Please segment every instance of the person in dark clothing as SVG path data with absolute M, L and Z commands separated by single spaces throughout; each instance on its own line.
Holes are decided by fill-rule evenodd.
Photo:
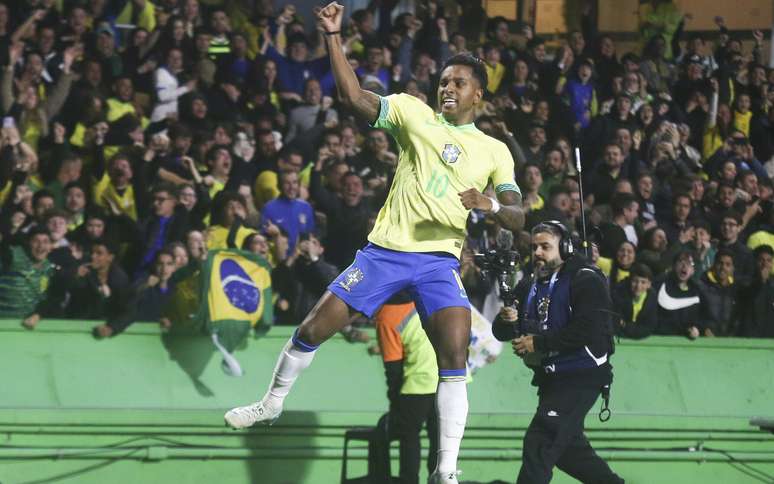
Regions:
M 612 197 L 610 201 L 613 217 L 611 221 L 601 224 L 600 228 L 602 235 L 602 240 L 600 246 L 600 255 L 604 257 L 611 258 L 615 257 L 617 250 L 624 241 L 637 242 L 633 224 L 637 220 L 638 216 L 639 203 L 633 194 L 625 193 L 617 193 Z M 634 236 L 634 240 L 630 240 L 627 230 Z
M 189 213 L 183 205 L 178 203 L 177 190 L 172 184 L 160 183 L 154 187 L 151 193 L 151 199 L 153 207 L 153 213 L 138 224 L 134 224 L 130 217 L 119 217 L 120 227 L 124 232 L 122 239 L 130 242 L 130 250 L 126 258 L 127 262 L 126 267 L 135 268 L 134 279 L 142 279 L 152 271 L 157 253 L 169 243 L 174 242 L 182 242 L 186 233 L 190 228 L 188 222 Z
M 673 261 L 672 270 L 657 284 L 658 316 L 658 327 L 656 333 L 662 335 L 683 335 L 695 340 L 701 333 L 700 328 L 700 291 L 698 285 L 692 279 L 695 270 L 693 257 L 689 251 L 679 251 Z
M 621 147 L 614 143 L 608 143 L 604 150 L 604 159 L 594 170 L 590 178 L 586 181 L 590 187 L 590 192 L 593 196 L 594 205 L 606 204 L 610 202 L 611 196 L 615 191 L 614 189 L 617 182 L 628 177 L 628 173 L 624 169 L 624 159 Z
M 732 211 L 728 211 L 722 215 L 720 227 L 720 240 L 717 248 L 729 250 L 733 256 L 733 262 L 736 269 L 737 281 L 741 286 L 746 286 L 750 284 L 754 272 L 754 262 L 752 252 L 739 238 L 740 233 L 742 229 L 742 217 L 738 212 Z
M 534 371 L 533 385 L 538 387 L 539 406 L 524 436 L 522 464 L 517 482 L 522 484 L 549 483 L 555 466 L 582 482 L 609 483 L 624 483 L 594 451 L 584 434 L 584 418 L 601 393 L 606 395 L 613 378 L 609 358 L 613 351 L 612 330 L 610 322 L 610 300 L 604 275 L 579 255 L 575 255 L 568 230 L 560 222 L 548 221 L 538 225 L 531 231 L 535 272 L 531 282 L 527 277 L 515 290 L 522 307 L 520 318 L 514 308 L 503 308 L 493 324 L 493 334 L 501 341 L 511 340 L 514 349 Z M 518 326 L 527 334 L 519 336 Z M 516 325 L 517 317 L 522 324 Z
M 277 313 L 278 319 L 277 324 L 298 324 L 312 309 L 315 303 L 338 274 L 339 270 L 322 258 L 324 249 L 318 238 L 313 234 L 301 234 L 294 254 L 282 262 L 272 273 L 272 285 L 279 295 L 280 300 Z M 282 299 L 286 301 L 287 306 L 283 309 Z
M 761 245 L 755 249 L 754 253 L 756 265 L 756 272 L 752 284 L 741 289 L 739 300 L 740 336 L 746 337 L 769 338 L 774 338 L 774 277 L 772 277 L 772 270 L 774 251 L 770 245 Z
M 125 306 L 120 317 L 109 318 L 105 323 L 94 328 L 95 335 L 99 337 L 116 336 L 124 331 L 135 322 L 161 322 L 163 309 L 172 295 L 172 287 L 170 280 L 176 268 L 173 251 L 165 248 L 157 253 L 149 276 L 130 287 L 125 292 L 124 296 Z
M 328 260 L 341 270 L 347 267 L 353 260 L 357 250 L 366 244 L 371 218 L 373 214 L 370 199 L 363 196 L 363 182 L 359 175 L 353 172 L 348 172 L 341 178 L 340 187 L 340 194 L 334 193 L 322 186 L 322 171 L 317 169 L 312 172 L 310 184 L 310 193 L 317 202 L 317 206 L 327 217 L 328 226 L 325 242 Z
M 738 290 L 738 285 L 734 277 L 734 255 L 727 249 L 720 249 L 716 255 L 712 267 L 703 274 L 699 283 L 702 294 L 701 316 L 706 335 L 723 336 L 735 336 L 738 332 L 738 323 L 736 302 Z
M 616 286 L 612 293 L 613 310 L 619 318 L 619 324 L 615 325 L 616 333 L 622 337 L 634 339 L 641 339 L 651 335 L 655 331 L 657 324 L 658 308 L 657 297 L 652 288 L 653 274 L 649 267 L 643 264 L 635 264 L 631 270 L 629 278 Z
M 116 243 L 103 239 L 94 242 L 91 247 L 91 261 L 80 266 L 69 284 L 71 297 L 68 307 L 68 317 L 83 320 L 93 319 L 106 320 L 106 324 L 99 325 L 94 328 L 94 335 L 102 338 L 112 336 L 114 332 L 112 325 L 122 325 L 131 319 L 131 288 L 128 276 L 118 264 L 116 260 L 118 249 Z

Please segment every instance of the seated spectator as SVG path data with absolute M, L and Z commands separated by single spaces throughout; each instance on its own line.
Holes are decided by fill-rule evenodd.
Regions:
M 734 264 L 733 253 L 726 249 L 720 249 L 716 255 L 712 267 L 702 275 L 699 285 L 702 292 L 702 304 L 701 315 L 705 336 L 736 336 L 739 324 L 736 305 L 738 286 L 734 279 Z
M 616 333 L 622 337 L 634 339 L 642 339 L 654 333 L 658 323 L 658 308 L 657 295 L 652 289 L 653 273 L 648 267 L 642 264 L 633 264 L 629 278 L 616 286 L 612 293 L 613 309 L 619 317 L 619 324 L 615 326 Z
M 744 337 L 767 338 L 774 338 L 774 278 L 772 274 L 774 267 L 772 260 L 774 256 L 774 249 L 768 245 L 759 245 L 754 251 L 756 267 L 751 286 L 742 288 L 738 304 L 739 309 L 740 331 L 739 335 Z
M 625 240 L 620 243 L 613 259 L 606 258 L 600 255 L 596 263 L 597 265 L 609 279 L 609 283 L 612 290 L 617 284 L 622 283 L 625 279 L 629 277 L 629 271 L 634 263 L 636 254 L 636 247 L 630 242 Z
M 658 307 L 658 326 L 655 334 L 666 335 L 680 335 L 695 339 L 702 334 L 700 311 L 701 302 L 699 286 L 692 279 L 694 272 L 694 262 L 690 253 L 682 250 L 674 259 L 671 271 L 657 283 L 656 288 Z

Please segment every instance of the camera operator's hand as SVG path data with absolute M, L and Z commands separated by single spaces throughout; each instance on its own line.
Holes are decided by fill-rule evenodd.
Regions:
M 515 308 L 508 306 L 504 306 L 500 311 L 499 316 L 502 321 L 508 322 L 512 323 L 517 321 L 518 317 L 518 312 Z
M 533 335 L 517 338 L 512 341 L 512 347 L 515 354 L 522 356 L 531 353 L 535 352 L 534 345 Z

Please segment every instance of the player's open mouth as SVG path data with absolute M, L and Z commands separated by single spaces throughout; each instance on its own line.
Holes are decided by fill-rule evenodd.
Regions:
M 457 102 L 455 99 L 451 98 L 444 98 L 442 102 L 442 107 L 447 108 L 453 108 L 457 106 Z

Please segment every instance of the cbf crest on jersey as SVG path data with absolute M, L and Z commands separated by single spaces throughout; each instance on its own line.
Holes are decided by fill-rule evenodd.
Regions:
M 446 164 L 452 164 L 456 163 L 461 152 L 460 148 L 453 144 L 445 144 L 442 154 L 442 158 Z
M 344 289 L 350 293 L 352 287 L 362 281 L 364 277 L 363 273 L 358 267 L 353 267 L 348 270 L 343 281 L 339 281 L 339 285 Z

